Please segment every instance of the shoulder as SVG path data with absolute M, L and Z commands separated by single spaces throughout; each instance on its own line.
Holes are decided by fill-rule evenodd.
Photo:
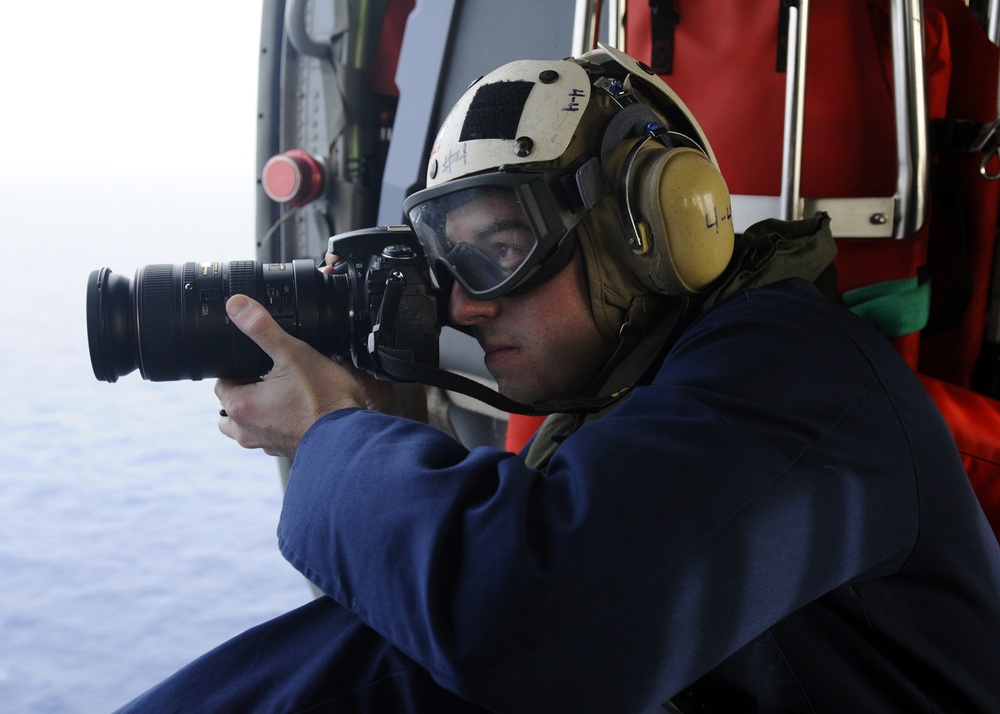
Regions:
M 810 328 L 826 342 L 836 333 L 851 341 L 878 349 L 887 342 L 871 325 L 845 308 L 822 295 L 814 285 L 800 278 L 791 278 L 763 287 L 743 289 L 706 312 L 686 330 L 682 338 L 696 336 L 701 331 L 710 330 L 720 324 L 746 322 L 763 331 L 769 325 L 778 332 L 781 324 L 796 329 Z
M 760 384 L 779 390 L 798 375 L 812 386 L 806 394 L 814 393 L 828 383 L 845 382 L 865 388 L 885 375 L 908 373 L 909 368 L 884 337 L 865 321 L 824 297 L 811 283 L 800 279 L 788 279 L 766 287 L 742 290 L 704 314 L 683 332 L 665 359 L 660 376 L 704 374 L 730 382 Z M 917 385 L 916 379 L 908 374 L 912 387 Z
M 915 460 L 910 443 L 927 438 L 940 448 L 951 438 L 934 405 L 914 373 L 886 339 L 862 319 L 824 297 L 807 280 L 791 279 L 763 288 L 744 289 L 712 309 L 685 330 L 667 354 L 654 378 L 633 406 L 652 414 L 682 410 L 712 415 L 713 421 L 752 435 L 791 456 L 836 433 L 842 449 L 854 449 L 859 455 L 877 448 L 900 467 Z

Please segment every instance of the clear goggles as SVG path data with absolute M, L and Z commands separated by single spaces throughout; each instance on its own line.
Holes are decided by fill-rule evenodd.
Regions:
M 563 240 L 588 212 L 583 207 L 575 213 L 564 207 L 567 203 L 553 195 L 554 185 L 567 172 L 525 171 L 500 171 L 467 177 L 417 192 L 404 200 L 403 209 L 427 256 L 432 273 L 439 286 L 445 284 L 439 271 L 444 269 L 475 299 L 490 300 L 522 287 L 532 286 L 552 275 L 541 267 L 556 252 Z

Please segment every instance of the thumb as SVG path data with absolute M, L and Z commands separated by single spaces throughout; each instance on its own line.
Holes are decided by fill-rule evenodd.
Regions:
M 275 321 L 265 308 L 259 303 L 243 295 L 236 294 L 229 299 L 226 304 L 226 311 L 231 321 L 248 337 L 254 342 L 274 361 L 282 351 L 282 346 L 290 337 Z

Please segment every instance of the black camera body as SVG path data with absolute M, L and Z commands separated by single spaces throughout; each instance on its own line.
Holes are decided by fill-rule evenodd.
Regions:
M 413 362 L 436 368 L 439 363 L 439 341 L 444 301 L 439 301 L 440 294 L 433 287 L 426 258 L 414 233 L 406 226 L 385 226 L 351 232 L 331 237 L 328 251 L 341 258 L 335 269 L 341 272 L 343 263 L 355 302 L 355 315 L 349 322 L 353 329 L 350 339 L 350 355 L 355 365 L 379 377 L 384 376 L 376 356 L 379 350 L 386 349 L 410 354 Z M 387 301 L 387 295 L 393 288 L 397 293 Z
M 98 380 L 112 382 L 138 368 L 144 379 L 155 381 L 197 380 L 209 377 L 255 379 L 267 373 L 273 364 L 266 354 L 232 324 L 225 312 L 225 302 L 234 294 L 245 294 L 261 303 L 283 329 L 323 353 L 347 360 L 380 378 L 385 376 L 378 359 L 379 350 L 388 350 L 418 364 L 437 368 L 442 300 L 432 284 L 425 255 L 409 227 L 393 226 L 354 231 L 330 238 L 330 250 L 341 258 L 333 274 L 321 272 L 312 260 L 295 260 L 290 263 L 243 261 L 144 266 L 129 280 L 104 268 L 91 272 L 87 293 L 88 340 L 93 371 Z

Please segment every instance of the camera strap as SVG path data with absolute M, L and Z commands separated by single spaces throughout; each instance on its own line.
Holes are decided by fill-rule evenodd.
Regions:
M 415 362 L 411 352 L 379 346 L 377 356 L 382 372 L 395 381 L 419 383 L 466 395 L 505 412 L 534 416 L 540 416 L 555 413 L 588 413 L 603 410 L 623 397 L 631 390 L 631 386 L 611 395 L 594 398 L 581 398 L 565 400 L 552 400 L 531 404 L 517 402 L 474 380 L 449 371 Z

